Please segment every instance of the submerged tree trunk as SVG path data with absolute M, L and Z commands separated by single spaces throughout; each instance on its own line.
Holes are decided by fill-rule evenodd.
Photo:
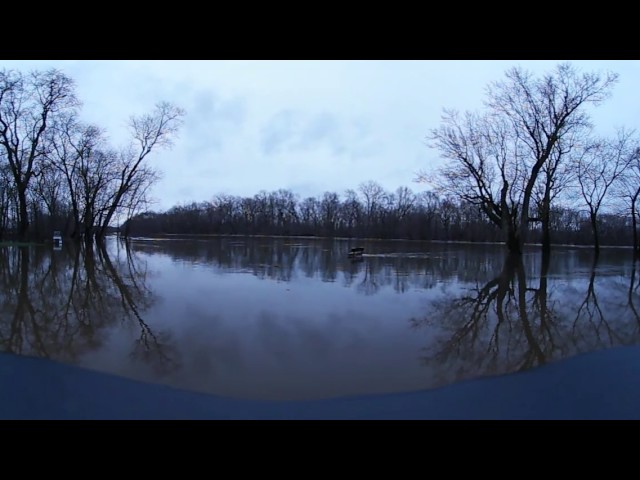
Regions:
M 91 235 L 87 235 L 82 237 L 84 240 L 85 253 L 88 255 L 93 255 L 94 251 L 94 239 Z
M 28 240 L 29 219 L 28 212 L 28 207 L 25 190 L 19 187 L 18 192 L 19 209 L 18 228 L 18 236 L 19 240 L 24 241 Z
M 600 247 L 598 231 L 597 224 L 597 216 L 595 213 L 591 213 L 590 216 L 591 224 L 593 235 L 594 246 L 595 254 L 598 255 L 600 251 Z
M 633 247 L 634 255 L 638 255 L 639 246 L 638 245 L 637 224 L 635 209 L 633 210 L 632 211 L 632 218 L 633 240 Z
M 550 252 L 551 246 L 550 218 L 551 201 L 550 196 L 551 188 L 547 181 L 547 184 L 542 204 L 541 214 L 542 238 L 542 251 L 547 254 Z
M 637 257 L 640 252 L 640 246 L 638 243 L 637 220 L 636 215 L 636 204 L 638 196 L 640 193 L 640 188 L 633 197 L 631 204 L 632 227 L 633 239 L 633 247 L 634 257 Z
M 548 279 L 548 273 L 550 265 L 550 260 L 551 256 L 549 251 L 543 249 L 541 261 L 541 269 L 538 293 L 540 313 L 540 325 L 550 329 L 550 325 L 545 325 L 545 322 L 550 319 L 549 311 L 547 303 Z
M 543 220 L 542 225 L 542 250 L 545 254 L 549 254 L 551 249 L 551 238 L 550 227 L 548 219 L 547 220 Z
M 500 224 L 499 224 L 504 236 L 503 237 L 509 254 L 514 254 L 518 255 L 522 253 L 522 245 L 520 232 L 518 226 L 516 225 L 517 213 L 510 211 L 503 197 L 502 206 L 502 214 Z
M 517 234 L 513 229 L 509 229 L 508 233 L 507 242 L 506 242 L 509 252 L 513 254 L 522 254 L 522 246 L 520 241 L 520 237 Z

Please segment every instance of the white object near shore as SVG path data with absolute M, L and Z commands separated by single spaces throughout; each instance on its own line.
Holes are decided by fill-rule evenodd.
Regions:
M 54 231 L 53 234 L 53 244 L 54 248 L 61 248 L 62 246 L 62 236 L 60 231 Z

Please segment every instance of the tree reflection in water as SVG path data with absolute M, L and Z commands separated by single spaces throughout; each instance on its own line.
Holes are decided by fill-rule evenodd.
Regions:
M 540 259 L 539 275 L 527 274 L 522 256 L 506 256 L 500 274 L 484 284 L 470 288 L 461 295 L 451 295 L 431 302 L 426 317 L 411 319 L 411 325 L 417 329 L 427 328 L 433 337 L 431 342 L 425 349 L 424 363 L 438 365 L 439 376 L 437 384 L 444 384 L 478 376 L 502 374 L 520 371 L 577 354 L 613 346 L 640 343 L 640 318 L 635 305 L 640 290 L 636 277 L 636 266 L 634 262 L 627 288 L 621 288 L 620 282 L 626 279 L 617 274 L 609 275 L 606 270 L 599 270 L 597 257 L 592 262 L 587 281 L 580 272 L 550 279 L 549 270 L 552 254 L 543 254 Z M 585 284 L 586 288 L 575 288 L 570 282 Z M 603 294 L 601 299 L 598 294 L 601 289 Z
M 213 393 L 236 392 L 239 384 L 247 395 L 261 382 L 289 385 L 325 370 L 326 391 L 332 391 L 336 375 L 335 355 L 339 355 L 341 368 L 354 378 L 345 383 L 355 383 L 373 371 L 383 372 L 371 382 L 371 390 L 386 390 L 385 372 L 392 372 L 394 388 L 429 388 L 466 378 L 519 371 L 579 353 L 616 345 L 640 343 L 640 280 L 634 264 L 618 252 L 602 252 L 596 263 L 590 253 L 575 249 L 554 250 L 551 257 L 529 252 L 520 257 L 505 257 L 498 247 L 417 244 L 392 242 L 362 242 L 366 255 L 353 261 L 348 256 L 353 240 L 238 238 L 209 240 L 135 241 L 129 244 L 109 243 L 109 250 L 65 247 L 61 252 L 43 248 L 0 248 L 0 350 L 49 358 L 90 367 L 102 363 L 98 369 Z M 325 359 L 316 357 L 305 332 L 323 340 Z M 262 312 L 271 310 L 281 330 L 264 331 Z M 286 365 L 263 361 L 281 353 L 301 356 Z M 418 333 L 407 331 L 406 319 L 419 314 L 412 322 Z M 280 284 L 287 281 L 296 287 L 298 298 Z M 148 264 L 163 278 L 151 278 Z M 184 315 L 185 321 L 175 322 L 171 315 Z M 158 294 L 167 302 L 160 309 Z M 422 355 L 427 369 L 415 358 Z M 167 325 L 173 334 L 157 325 Z
M 387 242 L 320 239 L 220 237 L 206 240 L 184 239 L 158 240 L 134 240 L 132 246 L 135 251 L 152 255 L 164 254 L 178 265 L 204 267 L 219 273 L 250 273 L 262 280 L 272 280 L 284 282 L 295 282 L 305 278 L 352 287 L 364 295 L 373 295 L 390 286 L 398 293 L 405 293 L 417 289 L 432 289 L 440 280 L 469 282 L 500 269 L 501 258 L 497 258 L 491 249 L 485 251 L 481 246 L 431 245 L 426 252 L 423 245 L 415 242 Z M 349 258 L 348 253 L 353 246 L 365 246 L 364 257 Z
M 133 346 L 131 356 L 136 360 L 146 362 L 159 372 L 170 372 L 179 366 L 176 352 L 169 332 L 155 332 L 143 318 L 142 314 L 156 300 L 146 284 L 147 272 L 146 263 L 137 258 L 127 249 L 124 253 L 124 261 L 112 259 L 105 248 L 94 250 L 85 246 L 66 245 L 63 250 L 53 252 L 43 247 L 8 247 L 0 249 L 0 350 L 14 354 L 43 357 L 69 363 L 77 363 L 81 356 L 98 348 L 106 342 L 107 330 L 117 322 L 130 322 L 140 328 L 140 335 Z

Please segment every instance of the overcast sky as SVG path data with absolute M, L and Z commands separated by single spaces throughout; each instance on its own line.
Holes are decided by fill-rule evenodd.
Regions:
M 342 192 L 373 179 L 389 190 L 405 184 L 418 192 L 426 187 L 413 183 L 416 172 L 437 165 L 437 153 L 425 146 L 425 137 L 430 129 L 438 126 L 443 108 L 474 110 L 481 108 L 486 84 L 501 79 L 508 68 L 519 64 L 535 72 L 546 72 L 560 61 L 134 61 L 0 61 L 0 68 L 25 70 L 59 68 L 76 81 L 84 119 L 106 127 L 115 146 L 128 142 L 126 123 L 130 115 L 150 112 L 156 102 L 166 100 L 183 107 L 187 113 L 181 134 L 171 151 L 157 151 L 148 158 L 164 175 L 154 190 L 155 209 L 165 209 L 179 203 L 208 200 L 218 193 L 251 196 L 261 190 L 290 189 L 301 196 L 320 195 L 325 191 Z M 610 70 L 621 74 L 612 98 L 592 112 L 596 125 L 606 135 L 617 126 L 640 128 L 640 61 L 577 61 L 571 63 L 584 70 Z

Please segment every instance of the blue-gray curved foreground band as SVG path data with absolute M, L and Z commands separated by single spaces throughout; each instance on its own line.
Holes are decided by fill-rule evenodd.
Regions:
M 364 396 L 309 401 L 281 402 L 237 400 L 178 390 L 165 386 L 143 383 L 41 359 L 0 354 L 0 418 L 7 419 L 636 419 L 640 418 L 640 347 L 620 347 L 590 353 L 521 373 L 468 381 L 434 390 L 395 394 Z

